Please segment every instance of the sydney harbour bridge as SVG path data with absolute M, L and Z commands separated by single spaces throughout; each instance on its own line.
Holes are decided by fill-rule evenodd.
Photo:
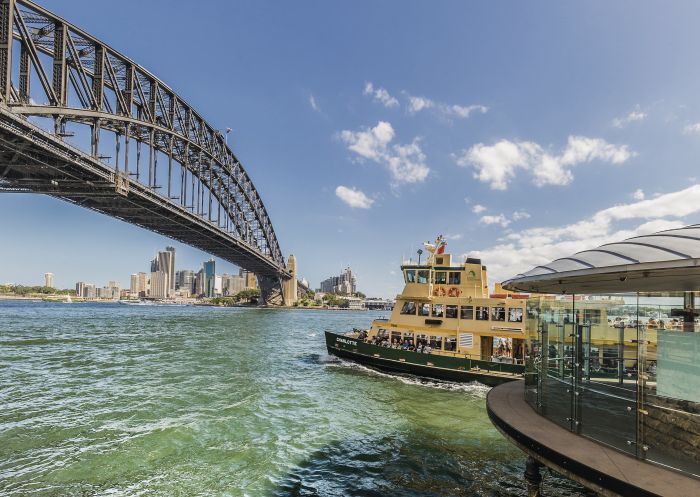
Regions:
M 246 170 L 228 147 L 224 134 L 211 125 L 168 85 L 141 66 L 88 33 L 28 0 L 0 0 L 0 191 L 46 194 L 112 216 L 193 246 L 257 274 L 264 301 L 271 304 L 290 303 L 297 295 L 295 262 L 287 267 L 269 215 Z

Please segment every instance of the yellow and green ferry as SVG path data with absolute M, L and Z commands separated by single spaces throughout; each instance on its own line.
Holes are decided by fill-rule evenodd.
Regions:
M 522 378 L 526 354 L 525 317 L 527 296 L 502 291 L 497 284 L 495 294 L 489 294 L 486 268 L 479 259 L 468 257 L 462 264 L 453 264 L 452 255 L 444 252 L 446 243 L 440 235 L 434 244 L 425 243 L 429 256 L 425 264 L 408 263 L 401 266 L 405 285 L 389 318 L 374 320 L 368 330 L 357 330 L 347 333 L 325 332 L 328 353 L 377 369 L 444 380 L 463 382 L 477 381 L 491 386 Z

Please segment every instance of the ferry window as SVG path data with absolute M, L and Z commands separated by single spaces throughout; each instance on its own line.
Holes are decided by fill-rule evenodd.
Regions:
M 417 282 L 420 284 L 427 284 L 429 279 L 429 271 L 427 270 L 419 270 L 417 273 Z
M 461 319 L 465 319 L 472 320 L 474 316 L 474 310 L 473 306 L 462 306 L 461 309 L 461 316 L 460 314 Z
M 508 313 L 508 321 L 511 322 L 522 322 L 523 318 L 523 309 L 514 307 L 515 308 L 509 308 Z
M 435 279 L 435 284 L 446 284 L 447 282 L 447 273 L 443 271 L 438 271 L 434 273 Z
M 583 316 L 584 314 L 584 324 L 590 324 L 599 325 L 601 322 L 601 309 L 584 309 Z
M 436 260 L 436 264 L 443 264 L 443 258 L 441 257 L 437 257 Z
M 382 328 L 379 328 L 378 330 L 377 337 L 381 338 L 389 336 L 388 335 L 387 330 Z
M 444 350 L 447 351 L 455 351 L 457 347 L 457 342 L 456 337 L 450 337 L 445 339 L 445 343 Z
M 460 285 L 461 281 L 461 273 L 459 272 L 449 272 L 449 276 L 448 280 L 450 285 Z
M 445 308 L 445 317 L 448 318 L 457 318 L 457 310 L 458 306 L 456 305 L 446 305 Z
M 428 343 L 427 340 L 427 335 L 423 334 L 418 334 L 416 337 L 416 345 L 425 345 Z
M 414 283 L 416 274 L 415 275 L 415 270 L 406 270 L 405 273 L 405 279 L 406 283 Z
M 429 304 L 425 303 L 423 303 L 418 305 L 418 315 L 421 316 L 429 316 Z
M 433 304 L 432 309 L 432 316 L 435 317 L 443 317 L 443 305 L 441 304 Z
M 488 320 L 489 310 L 489 308 L 484 306 L 477 306 L 476 309 L 476 320 Z
M 392 331 L 391 334 L 391 343 L 401 343 L 401 332 L 396 331 Z
M 430 339 L 429 344 L 432 349 L 437 350 L 441 350 L 442 346 L 442 337 L 440 336 L 430 336 Z
M 494 321 L 505 321 L 505 307 L 493 307 L 491 310 L 491 319 Z
M 415 315 L 416 313 L 416 306 L 415 302 L 411 301 L 406 301 L 403 305 L 402 310 L 401 308 L 400 314 L 411 315 Z

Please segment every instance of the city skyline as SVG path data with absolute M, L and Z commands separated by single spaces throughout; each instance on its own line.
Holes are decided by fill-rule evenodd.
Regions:
M 338 267 L 352 266 L 369 295 L 394 296 L 402 286 L 398 264 L 439 233 L 445 234 L 451 254 L 480 256 L 488 267 L 491 283 L 571 252 L 628 236 L 700 221 L 700 187 L 694 164 L 700 145 L 700 107 L 695 98 L 700 69 L 688 64 L 700 36 L 692 22 L 700 13 L 700 5 L 680 2 L 672 7 L 655 4 L 564 4 L 548 1 L 537 5 L 444 3 L 439 6 L 401 3 L 361 4 L 350 10 L 336 5 L 221 4 L 216 19 L 187 2 L 174 9 L 162 9 L 158 3 L 139 3 L 143 16 L 129 16 L 129 8 L 101 17 L 95 2 L 46 0 L 42 5 L 96 35 L 166 80 L 218 129 L 233 128 L 227 140 L 250 174 L 272 219 L 284 256 L 296 255 L 300 274 L 315 285 Z M 13 263 L 0 268 L 0 281 L 21 281 L 29 273 L 38 285 L 44 272 L 54 272 L 57 286 L 68 287 L 76 277 L 103 282 L 118 277 L 123 286 L 134 265 L 155 248 L 173 244 L 184 259 L 205 260 L 210 256 L 131 225 L 40 195 L 0 195 L 0 208 L 13 214 L 0 220 L 0 230 L 11 235 L 0 247 L 0 256 Z M 149 20 L 153 15 L 169 25 L 206 25 L 209 51 L 202 51 L 176 32 L 154 34 Z M 177 54 L 188 66 L 173 63 L 168 54 Z

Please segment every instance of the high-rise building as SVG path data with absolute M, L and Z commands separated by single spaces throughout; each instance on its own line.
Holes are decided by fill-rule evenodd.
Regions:
M 198 296 L 204 295 L 205 291 L 205 282 L 204 269 L 200 269 L 195 275 L 194 290 L 194 294 Z
M 181 290 L 186 290 L 191 293 L 194 293 L 196 290 L 194 286 L 195 275 L 194 271 L 190 270 L 182 270 L 176 272 L 176 289 Z
M 215 263 L 214 259 L 209 259 L 211 260 L 203 262 L 204 280 L 204 293 L 206 297 L 215 297 Z
M 169 286 L 168 275 L 163 271 L 156 271 L 151 273 L 150 278 L 150 297 L 157 299 L 163 299 L 168 298 L 169 294 Z
M 224 274 L 222 277 L 222 295 L 227 296 L 235 296 L 245 288 L 245 277 L 240 275 L 235 275 Z
M 175 273 L 176 253 L 176 249 L 169 245 L 166 249 L 166 253 L 168 253 L 171 255 L 167 261 L 167 268 L 165 272 L 168 274 L 170 291 L 170 294 L 174 293 L 176 286 Z
M 245 278 L 245 288 L 249 289 L 253 289 L 257 288 L 257 278 L 253 272 L 247 271 L 241 268 L 239 271 L 239 275 Z
M 339 275 L 330 277 L 320 283 L 320 291 L 326 293 L 332 293 L 340 295 L 352 295 L 356 293 L 356 279 L 349 267 L 348 267 Z
M 93 284 L 86 283 L 83 287 L 83 292 L 82 297 L 88 299 L 93 299 L 97 298 L 97 290 L 95 285 Z
M 75 286 L 76 292 L 76 296 L 80 297 L 84 297 L 85 290 L 84 290 L 86 283 L 82 282 L 77 282 Z
M 49 272 L 44 274 L 44 286 L 46 287 L 53 288 L 54 286 L 54 274 Z
M 139 274 L 135 273 L 131 275 L 130 280 L 130 295 L 131 297 L 135 297 L 139 295 L 140 290 L 139 285 Z
M 157 256 L 151 261 L 151 273 L 158 272 L 162 272 L 166 274 L 168 278 L 168 287 L 167 291 L 168 297 L 174 293 L 176 283 L 175 278 L 175 247 L 166 247 L 166 250 L 158 252 Z

